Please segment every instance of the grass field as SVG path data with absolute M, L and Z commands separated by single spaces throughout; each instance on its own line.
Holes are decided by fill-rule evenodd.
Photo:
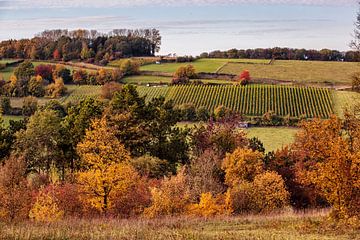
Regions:
M 278 60 L 272 65 L 257 65 L 233 63 L 229 63 L 221 69 L 220 73 L 235 74 L 239 74 L 245 69 L 250 71 L 252 77 L 257 78 L 261 78 L 281 80 L 285 80 L 308 83 L 322 83 L 351 84 L 351 74 L 359 70 L 360 68 L 360 63 L 344 62 L 333 62 L 311 61 L 282 61 Z
M 246 132 L 249 138 L 257 137 L 258 138 L 263 142 L 266 152 L 276 151 L 276 150 L 280 149 L 286 145 L 288 145 L 294 142 L 295 136 L 299 129 L 295 128 L 277 127 L 253 127 L 255 128 L 250 128 L 246 129 Z
M 122 79 L 122 82 L 126 84 L 142 85 L 151 84 L 170 84 L 172 80 L 172 77 L 152 76 L 145 76 L 139 75 L 141 76 L 132 76 L 126 77 Z M 204 79 L 193 79 L 189 81 L 201 80 L 204 84 L 213 84 L 230 85 L 235 84 L 231 81 L 225 80 Z
M 148 101 L 156 97 L 163 96 L 168 100 L 173 100 L 175 104 L 193 103 L 197 107 L 205 107 L 211 112 L 217 107 L 221 105 L 231 109 L 236 112 L 249 116 L 260 116 L 269 111 L 273 111 L 280 116 L 284 116 L 289 115 L 293 117 L 299 117 L 303 115 L 309 118 L 314 117 L 320 117 L 327 118 L 333 113 L 332 106 L 333 105 L 330 91 L 322 88 L 314 88 L 266 85 L 249 85 L 244 87 L 236 86 L 195 86 L 191 85 L 187 86 L 157 87 L 138 87 L 139 95 L 146 96 Z
M 359 239 L 359 231 L 355 230 L 345 229 L 341 231 L 334 230 L 324 222 L 327 212 L 325 211 L 319 211 L 311 213 L 293 213 L 289 211 L 289 213 L 276 214 L 265 216 L 255 216 L 221 217 L 208 219 L 186 218 L 138 219 L 130 219 L 126 220 L 116 219 L 99 219 L 95 220 L 77 219 L 72 219 L 55 223 L 46 224 L 27 222 L 23 223 L 5 224 L 0 224 L 0 239 L 45 240 L 45 239 L 58 240 L 85 240 L 120 239 L 133 240 L 137 239 L 146 240 L 183 240 L 187 239 L 200 240 L 233 240 L 237 239 L 252 240 L 334 240 Z
M 5 64 L 12 63 L 18 61 L 15 59 L 0 59 L 0 64 Z
M 140 70 L 145 71 L 156 71 L 169 73 L 173 73 L 181 66 L 185 66 L 189 64 L 193 65 L 195 68 L 197 72 L 204 72 L 213 73 L 218 71 L 222 66 L 228 62 L 237 62 L 242 63 L 246 65 L 257 65 L 256 63 L 267 63 L 270 61 L 269 60 L 247 59 L 200 59 L 190 63 L 170 63 L 156 64 L 146 65 L 141 67 Z M 253 63 L 255 64 L 245 64 L 247 63 Z
M 360 93 L 345 91 L 335 91 L 333 92 L 334 106 L 334 111 L 338 116 L 342 117 L 343 115 L 344 108 L 351 108 L 357 104 L 360 106 Z
M 22 120 L 23 118 L 23 116 L 16 116 L 2 115 L 1 118 L 2 118 L 4 122 L 3 121 L 4 126 L 8 126 L 10 120 L 17 121 Z

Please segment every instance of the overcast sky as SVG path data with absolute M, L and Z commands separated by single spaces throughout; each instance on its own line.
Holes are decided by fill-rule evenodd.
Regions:
M 159 29 L 163 37 L 161 54 L 171 53 L 196 55 L 204 51 L 223 50 L 234 48 L 280 47 L 312 48 L 316 49 L 327 48 L 343 50 L 349 50 L 348 45 L 352 37 L 353 23 L 356 17 L 356 13 L 359 9 L 355 0 L 245 0 L 114 0 L 8 0 L 0 0 L 0 39 L 19 38 L 28 38 L 45 29 L 75 29 L 79 28 L 94 29 L 105 32 L 115 28 L 144 28 L 153 27 Z

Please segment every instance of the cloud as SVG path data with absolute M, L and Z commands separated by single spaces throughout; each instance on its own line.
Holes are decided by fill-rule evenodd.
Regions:
M 15 0 L 11 1 L 7 0 L 0 0 L 0 9 L 48 8 L 71 8 L 78 7 L 101 8 L 127 7 L 142 6 L 187 6 L 196 5 L 200 6 L 209 5 L 218 5 L 241 4 L 279 4 L 302 5 L 352 5 L 356 4 L 357 0 L 108 0 L 104 1 L 92 0 Z

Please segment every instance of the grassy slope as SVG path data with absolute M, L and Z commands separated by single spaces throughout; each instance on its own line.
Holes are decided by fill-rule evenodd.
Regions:
M 348 107 L 352 108 L 355 104 L 360 104 L 360 93 L 345 91 L 335 91 L 333 92 L 334 106 L 334 110 L 337 115 L 341 117 L 343 116 L 343 112 L 344 108 Z
M 269 61 L 267 60 L 260 60 L 254 59 L 256 60 L 242 59 L 200 59 L 190 63 L 172 63 L 156 64 L 146 65 L 141 67 L 140 69 L 144 71 L 158 71 L 162 72 L 173 73 L 181 66 L 185 66 L 189 64 L 193 65 L 195 68 L 197 72 L 215 72 L 226 63 L 229 62 L 244 62 L 261 63 L 265 63 Z
M 111 220 L 100 220 L 72 219 L 56 223 L 44 224 L 38 224 L 30 222 L 11 224 L 0 224 L 0 239 L 21 239 L 28 240 L 32 239 L 42 240 L 49 239 L 58 240 L 62 239 L 75 240 L 79 240 L 92 239 L 96 240 L 105 239 L 136 239 L 151 240 L 149 239 L 166 240 L 171 239 L 175 240 L 186 239 L 203 240 L 207 239 L 211 240 L 220 239 L 226 240 L 231 239 L 263 240 L 274 239 L 301 240 L 333 240 L 358 239 L 360 231 L 352 230 L 339 231 L 333 230 L 322 223 L 325 218 L 325 214 L 321 212 L 303 214 L 285 213 L 280 215 L 256 216 L 222 217 L 209 219 L 183 218 L 173 218 L 128 220 L 115 219 Z
M 360 68 L 360 63 L 340 62 L 304 61 L 275 61 L 274 65 L 264 65 L 238 64 L 230 63 L 220 70 L 221 73 L 239 74 L 242 71 L 246 69 L 250 71 L 253 78 L 264 78 L 282 80 L 286 80 L 310 83 L 321 83 L 328 82 L 342 84 L 350 84 L 351 80 L 350 75 Z
M 283 146 L 288 145 L 294 142 L 295 136 L 299 129 L 295 128 L 291 128 L 281 127 L 277 128 L 273 127 L 257 127 L 253 128 L 245 129 L 249 138 L 258 137 L 263 143 L 266 151 L 268 152 L 277 150 L 282 148 Z

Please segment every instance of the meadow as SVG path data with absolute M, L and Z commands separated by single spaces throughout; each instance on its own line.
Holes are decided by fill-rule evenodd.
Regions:
M 351 84 L 351 74 L 352 74 L 360 69 L 360 63 L 346 62 L 334 62 L 312 61 L 283 61 L 277 60 L 271 65 L 256 65 L 233 63 L 229 63 L 221 69 L 219 73 L 234 74 L 238 74 L 245 70 L 249 70 L 253 78 L 268 79 L 282 80 L 306 83 L 321 83 L 344 84 Z
M 95 219 L 91 220 L 87 219 L 75 219 L 46 224 L 28 222 L 0 225 L 0 239 L 46 240 L 44 239 L 58 240 L 62 239 L 73 240 L 80 240 L 91 239 L 95 240 L 106 239 L 122 239 L 133 240 L 137 239 L 148 240 L 166 240 L 170 239 L 175 240 L 191 239 L 198 240 L 233 240 L 237 239 L 256 240 L 282 239 L 291 240 L 335 240 L 358 239 L 360 232 L 356 230 L 339 231 L 335 230 L 323 223 L 327 210 L 318 210 L 313 212 L 301 213 L 287 212 L 283 213 L 259 216 L 254 215 L 250 215 L 234 217 L 222 217 L 207 219 L 184 217 L 166 217 L 159 219 Z

